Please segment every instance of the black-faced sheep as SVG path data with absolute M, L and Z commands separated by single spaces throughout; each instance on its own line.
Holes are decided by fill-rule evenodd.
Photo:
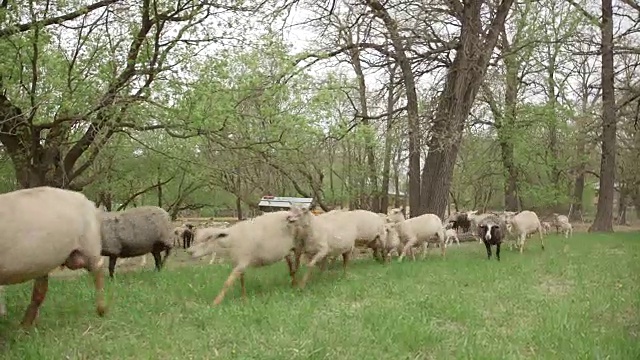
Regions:
M 97 209 L 94 203 L 78 192 L 49 187 L 38 187 L 10 192 L 0 195 L 0 217 L 3 223 L 3 234 L 0 238 L 0 286 L 22 283 L 35 278 L 31 300 L 21 323 L 23 327 L 30 327 L 36 318 L 40 307 L 47 294 L 49 273 L 61 266 L 74 270 L 84 268 L 93 274 L 95 287 L 97 312 L 101 317 L 106 313 L 103 291 L 102 259 L 100 255 L 101 242 L 100 233 L 101 210 Z
M 488 216 L 481 220 L 478 226 L 478 234 L 481 238 L 486 248 L 488 258 L 490 261 L 491 255 L 491 246 L 494 245 L 496 246 L 496 257 L 499 262 L 500 260 L 500 249 L 501 245 L 504 235 L 504 222 L 496 216 Z
M 169 255 L 172 245 L 172 227 L 169 214 L 161 208 L 154 206 L 143 206 L 122 211 L 103 213 L 101 230 L 102 236 L 102 256 L 109 256 L 109 275 L 113 279 L 117 259 L 140 256 L 150 253 L 154 256 L 156 270 L 160 271 Z M 162 256 L 163 250 L 165 253 L 164 260 Z
M 467 212 L 459 212 L 453 214 L 447 219 L 447 223 L 451 223 L 451 228 L 457 232 L 461 228 L 464 234 L 469 231 L 472 225 Z

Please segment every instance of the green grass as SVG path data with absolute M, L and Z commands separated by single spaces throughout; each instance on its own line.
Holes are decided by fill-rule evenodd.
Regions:
M 8 287 L 9 318 L 0 320 L 0 357 L 4 359 L 232 359 L 475 359 L 640 359 L 640 233 L 621 233 L 613 235 L 576 234 L 570 241 L 553 236 L 547 238 L 547 249 L 543 252 L 535 238 L 529 240 L 524 255 L 504 249 L 501 262 L 487 261 L 484 247 L 476 243 L 451 247 L 444 261 L 434 249 L 426 260 L 384 266 L 369 260 L 355 261 L 345 279 L 339 267 L 314 277 L 308 287 L 302 291 L 290 289 L 285 262 L 265 268 L 250 270 L 247 274 L 248 302 L 240 300 L 239 282 L 228 294 L 221 306 L 213 308 L 211 303 L 229 272 L 229 266 L 208 266 L 205 262 L 155 273 L 149 268 L 140 271 L 116 274 L 116 281 L 107 281 L 107 297 L 110 307 L 106 318 L 100 318 L 95 314 L 91 282 L 88 276 L 67 279 L 52 278 L 36 327 L 28 333 L 20 330 L 18 325 L 30 295 L 30 283 Z

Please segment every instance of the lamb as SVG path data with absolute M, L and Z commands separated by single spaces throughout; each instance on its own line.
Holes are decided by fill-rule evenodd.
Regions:
M 219 305 L 223 300 L 228 290 L 239 276 L 242 290 L 242 297 L 246 299 L 246 292 L 244 274 L 247 268 L 267 266 L 285 259 L 289 268 L 292 286 L 296 285 L 296 274 L 303 245 L 300 241 L 299 228 L 296 223 L 300 220 L 302 209 L 295 205 L 290 210 L 265 213 L 253 219 L 239 222 L 227 228 L 200 228 L 195 235 L 195 244 L 186 250 L 194 258 L 199 258 L 214 253 L 220 253 L 230 258 L 233 265 L 233 269 L 214 301 L 213 305 Z M 290 254 L 293 249 L 295 258 L 294 265 Z
M 407 252 L 415 245 L 430 241 L 433 236 L 437 237 L 442 253 L 444 257 L 446 252 L 444 243 L 445 241 L 445 231 L 441 220 L 436 214 L 426 214 L 413 218 L 405 219 L 400 208 L 390 209 L 389 218 L 395 225 L 401 241 L 405 244 L 398 260 L 400 263 Z
M 101 232 L 102 236 L 102 256 L 109 256 L 109 276 L 113 278 L 117 259 L 121 257 L 126 258 L 144 255 L 150 252 L 154 256 L 156 270 L 160 271 L 169 255 L 172 247 L 172 226 L 169 214 L 161 208 L 154 206 L 143 206 L 122 211 L 103 213 Z M 163 260 L 161 255 L 164 250 L 165 255 Z
M 388 223 L 384 225 L 385 231 L 385 235 L 383 240 L 382 251 L 383 260 L 388 263 L 390 260 L 390 253 L 394 250 L 398 249 L 402 245 L 398 234 L 396 228 L 393 224 Z
M 93 275 L 94 281 L 96 309 L 99 316 L 104 316 L 106 312 L 103 290 L 103 284 L 100 231 L 101 211 L 84 195 L 77 192 L 44 186 L 14 191 L 0 195 L 0 217 L 4 235 L 0 237 L 0 287 L 21 283 L 34 279 L 34 283 L 31 302 L 27 308 L 21 324 L 25 328 L 31 327 L 45 298 L 48 288 L 48 279 L 49 273 L 61 266 L 74 270 L 85 268 Z M 1 308 L 6 312 L 3 295 Z
M 542 250 L 544 250 L 543 229 L 538 217 L 535 212 L 525 210 L 510 218 L 507 223 L 507 230 L 515 235 L 518 239 L 516 243 L 522 254 L 527 234 L 539 233 Z
M 307 270 L 300 284 L 300 288 L 303 288 L 309 279 L 313 269 L 318 262 L 322 261 L 321 268 L 324 269 L 327 259 L 334 256 L 341 255 L 343 259 L 343 271 L 345 275 L 349 258 L 355 246 L 359 234 L 363 234 L 363 226 L 359 225 L 356 219 L 362 219 L 368 217 L 361 212 L 368 212 L 363 210 L 357 210 L 351 213 L 360 212 L 349 216 L 347 213 L 331 216 L 313 216 L 308 209 L 302 209 L 302 213 L 299 221 L 299 232 L 304 246 L 303 250 L 307 258 L 311 259 L 307 262 Z M 376 219 L 381 220 L 375 213 L 370 212 Z M 382 231 L 385 231 L 383 224 Z
M 557 230 L 562 230 L 566 239 L 573 235 L 572 234 L 573 231 L 572 226 L 567 216 L 563 215 L 555 214 L 554 212 L 554 219 L 553 223 Z
M 544 221 L 546 222 L 541 222 L 542 227 L 545 233 L 546 233 L 550 232 L 551 228 L 551 223 Z
M 173 247 L 180 247 L 180 240 L 182 240 L 183 249 L 189 248 L 192 244 L 194 236 L 194 226 L 191 224 L 184 224 L 180 226 L 175 228 L 173 232 L 174 238 Z
M 456 241 L 457 245 L 460 246 L 460 242 L 458 236 L 457 237 L 457 232 L 454 228 L 450 228 L 445 230 L 445 246 L 448 246 L 452 241 L 452 239 Z
M 488 260 L 491 260 L 491 245 L 496 245 L 496 257 L 499 262 L 500 260 L 500 249 L 504 234 L 503 232 L 506 226 L 506 224 L 504 220 L 495 215 L 491 215 L 482 219 L 478 226 L 478 233 L 485 245 L 487 252 Z

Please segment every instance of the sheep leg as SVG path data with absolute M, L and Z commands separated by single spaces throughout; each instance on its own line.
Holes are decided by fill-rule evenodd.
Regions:
M 379 248 L 377 247 L 371 247 L 371 248 L 373 251 L 373 256 L 376 261 L 383 261 L 382 257 L 379 251 Z
M 320 261 L 320 271 L 323 272 L 325 271 L 327 267 L 328 260 L 327 256 Z M 335 262 L 335 258 L 333 258 L 332 261 L 332 267 Z
M 285 257 L 289 270 L 289 272 L 291 279 L 291 285 L 292 287 L 296 285 L 296 270 L 298 270 L 294 268 L 294 264 L 290 254 Z
M 326 257 L 327 253 L 328 253 L 328 249 L 324 248 L 315 254 L 311 260 L 307 265 L 307 270 L 302 280 L 299 285 L 300 288 L 304 288 L 306 284 L 310 277 L 310 275 L 317 262 Z
M 239 276 L 244 272 L 235 267 L 225 282 L 220 292 L 216 297 L 214 300 L 213 305 L 219 305 L 223 300 L 228 290 L 233 284 L 238 276 Z
M 544 246 L 543 235 L 541 231 L 539 231 L 539 235 L 541 243 L 541 247 L 543 251 L 544 250 Z M 541 230 L 540 228 L 539 230 Z
M 489 261 L 490 259 L 492 254 L 491 251 L 491 247 L 489 243 L 488 242 L 484 242 L 484 244 L 486 248 L 488 259 Z
M 165 255 L 163 259 L 163 267 L 166 262 L 171 252 L 171 248 L 169 247 L 165 247 Z
M 112 280 L 114 276 L 114 274 L 116 263 L 118 258 L 115 256 L 109 256 L 109 265 L 108 263 L 109 275 Z
M 454 239 L 456 242 L 458 246 L 460 246 L 460 242 L 458 237 L 456 237 L 458 236 L 454 237 Z
M 428 251 L 429 244 L 428 242 L 424 242 L 422 246 L 422 260 L 426 259 Z M 444 246 L 443 247 L 444 249 Z
M 213 264 L 214 261 L 216 257 L 216 253 L 214 252 L 213 251 L 212 256 L 209 262 L 209 265 Z
M 240 273 L 241 291 L 241 295 L 242 299 L 246 301 L 247 297 L 245 283 L 244 271 L 243 273 Z
M 496 257 L 499 262 L 500 260 L 500 252 L 501 244 L 499 241 L 496 245 Z
M 407 252 L 407 251 L 412 250 L 412 248 L 417 241 L 417 238 L 413 237 L 412 238 L 408 240 L 404 247 L 400 256 L 398 260 L 398 262 L 401 262 L 405 256 Z M 413 260 L 415 260 L 413 253 L 412 254 L 412 255 L 414 258 Z
M 345 277 L 347 275 L 346 268 L 347 270 L 347 265 L 349 260 L 350 252 L 346 252 L 342 254 L 343 262 L 343 271 Z
M 4 291 L 5 287 L 4 286 L 0 286 L 0 315 L 1 317 L 5 317 L 7 315 L 7 311 L 6 302 Z
M 22 328 L 27 328 L 32 326 L 34 321 L 38 314 L 39 308 L 43 302 L 45 298 L 48 288 L 48 275 L 47 275 L 34 279 L 34 286 L 33 286 L 31 302 L 27 308 L 21 324 Z
M 520 246 L 519 250 L 521 254 L 523 253 L 524 245 L 524 244 L 526 240 L 526 234 L 521 234 L 520 237 Z
M 446 246 L 444 245 L 445 239 L 445 235 L 444 231 L 440 231 L 437 233 L 437 237 L 439 242 L 439 246 L 441 249 L 441 253 L 442 257 L 445 257 L 446 253 Z
M 162 266 L 163 265 L 161 252 L 157 251 L 153 251 L 152 254 L 154 258 L 155 266 L 156 270 L 159 271 L 161 270 Z

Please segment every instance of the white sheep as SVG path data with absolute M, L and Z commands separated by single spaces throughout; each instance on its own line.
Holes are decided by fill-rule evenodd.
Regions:
M 195 244 L 186 250 L 194 258 L 199 258 L 215 252 L 230 258 L 234 268 L 214 301 L 214 305 L 221 304 L 228 290 L 239 276 L 242 289 L 242 297 L 246 299 L 246 292 L 244 274 L 247 268 L 266 266 L 286 259 L 292 281 L 292 287 L 296 284 L 295 274 L 299 266 L 299 260 L 303 245 L 299 240 L 298 226 L 296 224 L 300 219 L 302 209 L 293 205 L 289 211 L 281 211 L 266 213 L 255 218 L 239 222 L 227 228 L 202 228 L 197 230 L 195 236 Z M 295 252 L 295 264 L 293 264 L 290 254 L 293 248 Z
M 565 238 L 570 238 L 568 237 L 572 236 L 573 231 L 572 226 L 567 216 L 563 215 L 555 214 L 554 212 L 554 216 L 553 225 L 557 228 L 555 229 L 561 230 L 564 234 Z
M 401 242 L 395 226 L 392 224 L 388 223 L 384 225 L 385 233 L 386 233 L 382 242 L 382 254 L 384 262 L 390 262 L 390 253 L 399 248 L 402 244 Z
M 336 218 L 344 218 L 344 222 L 345 226 L 353 226 L 356 234 L 356 246 L 365 246 L 373 250 L 373 255 L 376 260 L 385 261 L 382 252 L 384 239 L 386 232 L 385 228 L 386 220 L 382 218 L 379 214 L 366 210 L 338 211 L 334 211 L 318 216 L 323 219 Z
M 434 214 L 426 214 L 413 218 L 405 219 L 401 209 L 390 209 L 389 218 L 395 225 L 401 241 L 405 244 L 398 260 L 400 263 L 408 251 L 417 244 L 421 245 L 435 237 L 440 245 L 443 257 L 445 254 L 445 233 L 443 224 L 440 218 Z M 423 258 L 427 251 L 425 246 L 423 253 Z
M 300 283 L 300 288 L 304 287 L 317 263 L 321 262 L 321 269 L 325 268 L 328 258 L 341 255 L 343 259 L 343 271 L 346 275 L 346 268 L 359 234 L 359 224 L 353 220 L 363 215 L 347 215 L 349 212 L 332 216 L 315 216 L 307 209 L 302 209 L 302 214 L 298 223 L 299 227 L 299 233 L 304 244 L 304 254 L 309 260 L 307 264 L 307 270 L 303 278 Z M 381 219 L 374 213 L 369 212 L 379 220 Z M 384 224 L 381 229 L 384 233 Z
M 538 217 L 536 213 L 531 211 L 526 210 L 519 213 L 508 220 L 506 226 L 508 231 L 514 234 L 517 238 L 517 244 L 521 254 L 523 251 L 525 242 L 528 234 L 539 233 L 542 250 L 544 250 L 543 229 Z
M 458 236 L 457 237 L 457 232 L 455 229 L 451 228 L 445 230 L 445 246 L 447 246 L 453 241 L 451 240 L 455 240 L 458 246 L 460 246 L 460 242 Z
M 102 317 L 106 312 L 103 291 L 103 283 L 100 232 L 101 210 L 97 209 L 94 203 L 78 192 L 49 187 L 37 187 L 0 194 L 0 217 L 4 236 L 0 236 L 0 286 L 22 283 L 34 279 L 32 298 L 21 323 L 23 327 L 31 327 L 47 292 L 49 273 L 61 266 L 74 270 L 84 268 L 93 274 L 94 281 L 97 313 Z
M 545 233 L 549 233 L 551 229 L 551 223 L 544 221 L 545 222 L 541 222 L 542 227 Z

